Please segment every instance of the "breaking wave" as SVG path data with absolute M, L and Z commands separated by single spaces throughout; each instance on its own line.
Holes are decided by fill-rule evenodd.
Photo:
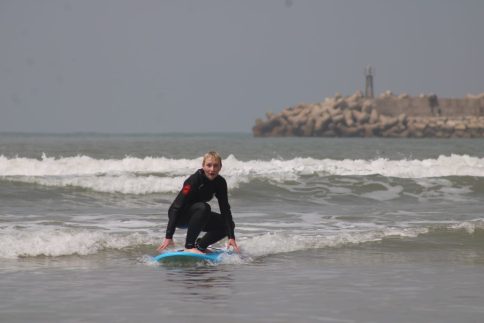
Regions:
M 27 228 L 11 227 L 0 229 L 0 258 L 13 259 L 21 257 L 28 257 L 47 256 L 51 257 L 75 255 L 92 255 L 109 249 L 120 250 L 131 248 L 152 246 L 154 255 L 156 244 L 160 242 L 160 233 L 155 231 L 149 232 L 144 231 L 118 232 L 77 228 L 55 227 L 50 228 L 39 226 Z M 453 234 L 461 234 L 472 235 L 477 233 L 481 234 L 484 230 L 484 220 L 478 219 L 471 221 L 421 225 L 414 227 L 391 227 L 369 228 L 361 230 L 336 230 L 331 232 L 302 235 L 290 231 L 269 233 L 257 233 L 245 235 L 239 240 L 239 244 L 245 257 L 260 257 L 283 253 L 317 249 L 349 246 L 363 243 L 383 241 L 388 238 L 414 238 L 431 233 L 435 230 L 445 230 Z
M 43 155 L 40 159 L 26 158 L 8 158 L 2 155 L 0 159 L 0 180 L 58 187 L 76 187 L 100 192 L 130 194 L 170 193 L 178 191 L 183 180 L 201 165 L 201 158 L 191 159 L 174 159 L 162 157 L 147 157 L 143 158 L 127 157 L 120 159 L 97 159 L 86 156 L 56 158 Z M 347 159 L 343 160 L 304 158 L 241 161 L 231 154 L 224 162 L 222 174 L 227 180 L 230 189 L 238 188 L 241 183 L 248 183 L 255 179 L 275 182 L 298 181 L 303 177 L 314 176 L 318 177 L 333 176 L 357 176 L 380 175 L 386 177 L 414 179 L 438 177 L 461 176 L 484 177 L 484 159 L 467 155 L 440 156 L 435 159 L 391 160 L 384 158 L 369 160 L 358 159 L 354 160 Z

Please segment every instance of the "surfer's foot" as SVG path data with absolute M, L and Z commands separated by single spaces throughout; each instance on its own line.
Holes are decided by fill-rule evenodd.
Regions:
M 191 248 L 189 249 L 184 249 L 185 252 L 188 252 L 200 254 L 204 254 L 206 253 L 196 248 Z

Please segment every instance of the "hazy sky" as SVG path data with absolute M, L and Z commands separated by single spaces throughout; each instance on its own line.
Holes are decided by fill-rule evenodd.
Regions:
M 74 1 L 0 0 L 0 131 L 45 132 L 192 132 L 233 131 L 250 132 L 256 118 L 263 117 L 267 111 L 276 112 L 301 102 L 317 102 L 338 92 L 349 95 L 364 88 L 364 67 L 369 64 L 375 67 L 375 93 L 387 90 L 414 95 L 433 92 L 442 97 L 457 97 L 484 92 L 484 0 L 468 0 L 347 0 L 239 0 L 165 0 L 82 0 Z

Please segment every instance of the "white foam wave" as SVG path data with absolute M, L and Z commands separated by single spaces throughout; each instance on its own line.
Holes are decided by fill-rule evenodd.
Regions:
M 10 258 L 44 256 L 91 255 L 109 249 L 120 249 L 148 245 L 156 245 L 159 241 L 159 236 L 155 234 L 151 235 L 134 232 L 115 233 L 98 230 L 94 231 L 90 230 L 58 227 L 54 228 L 36 227 L 22 229 L 10 227 L 2 229 L 0 237 L 0 258 Z M 242 238 L 239 243 L 242 247 L 244 256 L 254 257 L 303 250 L 339 246 L 380 240 L 388 236 L 412 237 L 428 231 L 427 229 L 389 229 L 361 232 L 342 232 L 325 235 L 304 236 L 291 233 L 271 233 Z M 239 257 L 232 257 L 225 262 L 240 261 Z
M 81 156 L 60 158 L 48 157 L 44 154 L 41 159 L 25 158 L 7 158 L 1 154 L 0 159 L 0 176 L 65 176 L 98 175 L 109 174 L 113 175 L 127 173 L 152 173 L 165 172 L 171 175 L 183 175 L 189 173 L 201 164 L 201 158 L 194 159 L 190 160 L 186 159 L 173 159 L 161 157 L 157 158 L 151 157 L 140 158 L 132 157 L 126 157 L 122 159 L 95 159 L 88 156 Z
M 258 257 L 281 253 L 291 252 L 332 247 L 339 247 L 352 244 L 358 244 L 370 242 L 379 241 L 387 237 L 416 237 L 421 234 L 429 233 L 428 228 L 387 228 L 382 230 L 374 230 L 362 232 L 341 232 L 322 235 L 304 236 L 306 235 L 295 235 L 284 233 L 269 233 L 259 236 L 253 237 L 240 243 L 242 244 L 244 253 L 252 257 Z
M 132 174 L 125 174 L 117 176 L 110 175 L 102 176 L 77 176 L 55 177 L 22 177 L 14 179 L 21 182 L 31 183 L 54 187 L 79 187 L 84 189 L 88 189 L 99 192 L 112 193 L 135 194 L 144 194 L 170 192 L 175 192 L 180 189 L 181 184 L 185 178 L 184 176 L 178 177 L 165 177 L 149 176 L 139 177 Z
M 474 234 L 476 230 L 484 230 L 484 220 L 482 219 L 477 219 L 477 220 L 461 222 L 450 226 L 450 229 L 459 230 L 464 230 L 468 233 L 470 234 Z
M 59 158 L 48 157 L 44 155 L 41 159 L 0 157 L 0 178 L 4 180 L 16 181 L 51 186 L 74 186 L 102 192 L 117 192 L 129 194 L 139 194 L 177 192 L 184 178 L 201 166 L 201 159 L 173 159 L 162 157 L 147 157 L 143 158 L 127 157 L 120 159 L 96 159 L 86 156 Z M 296 181 L 303 176 L 326 176 L 330 175 L 347 176 L 381 175 L 386 177 L 409 178 L 417 179 L 422 178 L 456 176 L 465 176 L 484 177 L 484 158 L 461 155 L 441 156 L 435 159 L 415 160 L 391 160 L 383 158 L 372 160 L 344 160 L 301 158 L 286 160 L 260 160 L 240 161 L 231 155 L 224 162 L 223 175 L 228 181 L 229 189 L 237 188 L 241 183 L 249 182 L 254 179 L 259 179 L 277 182 Z
M 122 249 L 128 247 L 154 243 L 155 239 L 141 234 L 137 232 L 126 234 L 116 234 L 99 231 L 90 231 L 83 229 L 76 229 L 56 228 L 48 229 L 44 228 L 28 229 L 13 229 L 3 229 L 0 238 L 0 258 L 14 258 L 23 257 L 46 256 L 85 255 L 95 254 L 103 250 L 110 249 Z
M 52 257 L 74 255 L 92 255 L 110 249 L 120 249 L 144 246 L 153 246 L 160 242 L 160 236 L 155 231 L 151 234 L 136 232 L 113 233 L 102 230 L 93 230 L 56 227 L 52 228 L 38 227 L 27 228 L 9 227 L 0 230 L 0 258 L 11 258 L 45 256 Z M 224 260 L 224 263 L 237 263 L 249 261 L 253 258 L 298 251 L 338 247 L 381 241 L 389 237 L 406 238 L 414 238 L 424 234 L 430 233 L 433 227 L 442 227 L 442 223 L 413 227 L 386 227 L 362 230 L 337 230 L 330 232 L 306 235 L 287 231 L 239 236 L 238 243 L 242 251 L 242 257 L 234 256 Z M 443 227 L 454 232 L 464 230 L 471 234 L 484 228 L 484 220 L 478 218 L 477 220 L 454 223 L 446 223 Z M 222 242 L 215 246 L 223 246 Z

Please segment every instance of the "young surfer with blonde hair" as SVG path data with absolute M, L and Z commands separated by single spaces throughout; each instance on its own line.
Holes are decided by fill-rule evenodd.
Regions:
M 185 251 L 200 253 L 205 253 L 208 246 L 217 242 L 228 236 L 228 247 L 232 247 L 236 252 L 240 252 L 235 239 L 234 231 L 235 225 L 233 221 L 231 210 L 228 200 L 227 189 L 227 184 L 225 180 L 219 173 L 222 167 L 222 159 L 218 153 L 212 151 L 207 153 L 203 157 L 202 168 L 197 171 L 185 180 L 182 188 L 168 210 L 168 222 L 164 240 L 157 250 L 161 251 L 174 244 L 173 237 L 176 228 L 187 228 L 185 244 Z M 214 196 L 217 198 L 220 210 L 220 213 L 213 212 L 210 206 L 207 202 L 211 200 Z M 202 231 L 207 232 L 200 239 L 198 237 Z

